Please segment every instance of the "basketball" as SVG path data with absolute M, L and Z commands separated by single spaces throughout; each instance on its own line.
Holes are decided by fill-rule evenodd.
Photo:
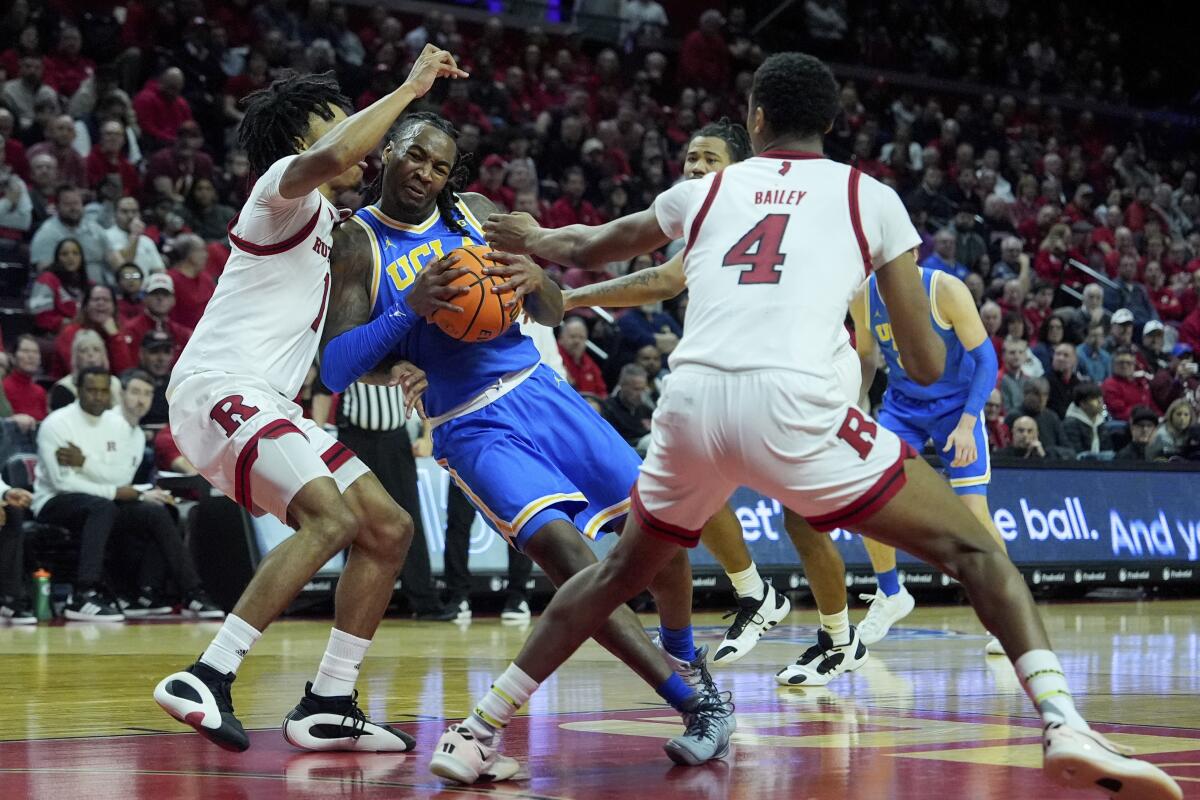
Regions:
M 470 291 L 447 301 L 463 309 L 462 314 L 441 310 L 434 313 L 433 320 L 446 335 L 464 342 L 483 342 L 496 338 L 515 322 L 522 309 L 520 302 L 508 310 L 503 304 L 512 296 L 511 290 L 498 295 L 491 290 L 505 283 L 502 277 L 484 275 L 483 269 L 491 260 L 492 248 L 486 245 L 471 245 L 451 251 L 460 257 L 456 267 L 468 270 L 449 285 L 469 287 Z

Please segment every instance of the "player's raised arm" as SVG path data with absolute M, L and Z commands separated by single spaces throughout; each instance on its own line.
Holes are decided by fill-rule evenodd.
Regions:
M 873 332 L 870 327 L 869 312 L 869 283 L 864 282 L 851 301 L 850 310 L 855 332 L 855 348 L 860 364 L 860 395 L 857 399 L 858 405 L 866 410 L 867 398 L 877 370 L 877 356 L 878 352 Z
M 595 284 L 564 291 L 564 311 L 590 306 L 623 308 L 643 305 L 676 297 L 686 288 L 683 266 L 683 257 L 681 251 L 667 262 Z
M 956 427 L 947 440 L 946 451 L 954 453 L 952 466 L 967 466 L 978 457 L 974 433 L 975 426 L 990 393 L 996 384 L 998 367 L 995 351 L 988 337 L 969 290 L 964 283 L 953 276 L 939 272 L 932 277 L 936 283 L 934 311 L 941 320 L 950 324 L 964 349 L 974 362 L 975 367 L 970 384 L 964 410 Z
M 395 90 L 366 108 L 344 119 L 323 136 L 310 148 L 304 151 L 289 165 L 280 179 L 279 190 L 281 196 L 288 199 L 301 198 L 356 165 L 381 142 L 390 127 L 411 102 L 425 95 L 437 78 L 466 78 L 469 74 L 458 68 L 451 54 L 432 45 L 426 45 L 404 83 Z
M 653 209 L 647 209 L 598 226 L 572 225 L 555 229 L 542 228 L 528 213 L 492 214 L 485 219 L 484 232 L 490 245 L 500 251 L 517 254 L 533 255 L 561 265 L 596 270 L 611 262 L 630 259 L 663 246 L 672 239 L 661 229 Z
M 900 255 L 877 269 L 878 288 L 889 313 L 892 333 L 898 351 L 903 354 L 905 372 L 916 382 L 922 385 L 929 385 L 939 380 L 944 369 L 946 355 L 944 343 L 931 326 L 929 300 L 912 252 L 907 250 Z

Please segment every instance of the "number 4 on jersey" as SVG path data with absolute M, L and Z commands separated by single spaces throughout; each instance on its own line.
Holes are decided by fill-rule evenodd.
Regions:
M 737 242 L 726 254 L 722 263 L 724 267 L 749 265 L 751 269 L 744 269 L 739 277 L 739 284 L 778 284 L 781 277 L 780 268 L 787 257 L 780 251 L 786 227 L 790 217 L 785 214 L 769 214 L 760 221 Z

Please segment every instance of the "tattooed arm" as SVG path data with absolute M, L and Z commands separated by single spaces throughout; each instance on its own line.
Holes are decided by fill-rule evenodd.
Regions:
M 664 264 L 633 272 L 623 276 L 591 285 L 563 291 L 564 311 L 587 306 L 612 307 L 634 307 L 676 297 L 686 288 L 683 267 L 682 252 Z

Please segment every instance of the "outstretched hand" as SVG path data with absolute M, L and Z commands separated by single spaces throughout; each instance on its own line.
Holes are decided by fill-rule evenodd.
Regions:
M 505 214 L 498 213 L 490 215 L 484 224 L 483 229 L 486 240 L 495 250 L 518 255 L 529 255 L 532 251 L 534 238 L 540 227 L 536 219 L 528 213 L 518 212 Z
M 429 92 L 437 78 L 460 79 L 470 77 L 468 73 L 458 67 L 452 55 L 447 51 L 441 49 L 432 44 L 427 44 L 414 63 L 405 83 L 413 92 L 415 98 L 420 98 Z

